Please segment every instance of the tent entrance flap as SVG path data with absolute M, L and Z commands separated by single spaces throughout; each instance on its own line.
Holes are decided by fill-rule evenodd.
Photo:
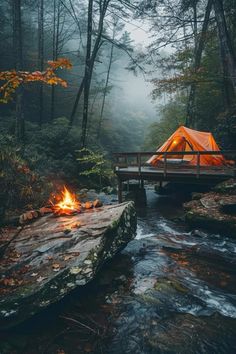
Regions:
M 212 134 L 211 133 L 198 131 L 182 126 L 181 125 L 170 137 L 156 152 L 173 152 L 173 154 L 168 155 L 167 160 L 169 163 L 172 160 L 177 160 L 185 162 L 191 165 L 197 165 L 197 156 L 189 154 L 185 155 L 184 154 L 178 155 L 174 154 L 175 152 L 206 151 L 220 151 L 220 150 Z M 200 165 L 205 166 L 218 166 L 225 165 L 228 163 L 222 155 L 200 155 Z M 147 162 L 154 166 L 155 166 L 163 159 L 163 155 L 153 155 Z

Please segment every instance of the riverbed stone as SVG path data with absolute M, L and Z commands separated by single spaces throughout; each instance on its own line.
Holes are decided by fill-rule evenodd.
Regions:
M 0 292 L 0 327 L 6 328 L 23 321 L 53 303 L 57 302 L 78 286 L 82 286 L 90 282 L 105 263 L 126 246 L 128 242 L 135 237 L 136 229 L 136 212 L 132 202 L 108 206 L 86 211 L 77 215 L 56 217 L 52 215 L 47 215 L 24 227 L 17 237 L 8 248 L 0 262 L 0 280 L 2 288 Z M 4 232 L 4 239 L 11 239 L 18 229 L 12 229 Z M 70 234 L 65 234 L 64 230 L 70 230 Z
M 236 180 L 235 178 L 231 178 L 231 179 L 222 182 L 216 185 L 212 190 L 219 193 L 236 194 Z
M 219 233 L 225 235 L 231 236 L 236 238 L 236 195 L 233 191 L 234 186 L 235 182 L 231 179 L 228 183 L 218 185 L 215 190 L 208 193 L 203 194 L 200 199 L 195 199 L 191 201 L 184 204 L 186 222 L 192 227 L 196 228 L 195 227 L 204 229 Z M 231 192 L 224 192 L 228 190 Z

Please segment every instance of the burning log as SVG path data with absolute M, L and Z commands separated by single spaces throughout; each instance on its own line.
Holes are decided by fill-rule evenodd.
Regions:
M 53 195 L 51 199 L 49 200 L 50 206 L 43 207 L 38 210 L 31 210 L 24 213 L 20 216 L 19 220 L 19 224 L 23 225 L 46 214 L 52 213 L 56 216 L 65 216 L 74 215 L 82 212 L 88 209 L 97 208 L 103 206 L 102 202 L 98 199 L 92 202 L 87 200 L 85 203 L 81 203 L 77 199 L 75 194 L 70 192 L 64 185 L 64 188 L 60 195 Z
M 102 202 L 98 199 L 97 199 L 93 202 L 93 206 L 96 208 L 101 207 L 102 206 Z
M 89 201 L 88 201 L 84 203 L 83 206 L 85 209 L 92 209 L 93 207 L 93 203 Z
M 54 203 L 51 199 L 50 201 L 52 205 L 52 210 L 54 214 L 59 215 L 71 215 L 75 213 L 80 213 L 81 211 L 81 204 L 76 198 L 75 194 L 71 193 L 64 185 L 64 190 L 62 191 L 62 195 L 61 199 L 58 203 Z

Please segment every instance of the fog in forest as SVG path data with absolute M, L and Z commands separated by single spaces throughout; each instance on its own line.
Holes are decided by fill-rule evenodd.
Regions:
M 112 156 L 113 152 L 153 150 L 164 142 L 181 125 L 204 131 L 212 131 L 219 145 L 225 148 L 234 148 L 235 144 L 235 56 L 235 1 L 206 0 L 196 1 L 163 1 L 69 0 L 38 1 L 24 0 L 1 0 L 0 5 L 0 73 L 1 77 L 0 106 L 0 134 L 1 144 L 8 153 L 13 153 L 40 176 L 58 176 L 76 183 L 83 164 L 79 159 L 79 152 L 85 149 L 95 164 L 91 174 L 99 172 L 107 184 L 112 173 Z M 107 168 L 101 169 L 101 159 Z

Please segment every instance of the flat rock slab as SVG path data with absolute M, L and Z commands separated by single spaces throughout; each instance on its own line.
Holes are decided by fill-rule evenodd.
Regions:
M 233 211 L 236 210 L 236 194 L 230 194 L 211 192 L 202 195 L 199 199 L 188 202 L 184 204 L 185 212 L 186 210 L 186 221 L 193 227 L 198 227 L 210 230 L 211 231 L 236 238 L 236 213 Z
M 0 327 L 6 328 L 22 321 L 62 298 L 75 288 L 86 284 L 93 279 L 97 272 L 106 261 L 110 259 L 119 251 L 125 247 L 127 243 L 135 237 L 136 229 L 136 214 L 133 202 L 91 209 L 75 216 L 57 217 L 50 215 L 40 218 L 31 224 L 24 227 L 9 247 L 0 261 L 0 283 L 1 287 L 0 296 Z M 13 229 L 3 236 L 11 239 L 19 230 Z

